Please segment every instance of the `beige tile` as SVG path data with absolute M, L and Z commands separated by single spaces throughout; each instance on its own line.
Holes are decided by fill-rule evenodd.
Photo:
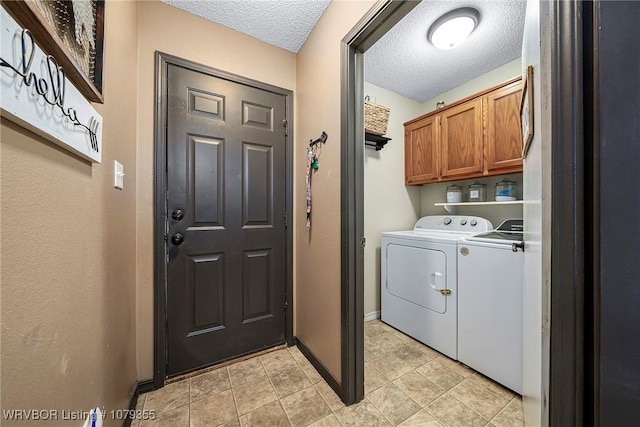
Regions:
M 489 422 L 481 416 L 447 393 L 439 398 L 427 407 L 428 411 L 441 423 L 448 427 L 475 427 L 485 426 Z
M 371 361 L 371 365 L 386 377 L 392 380 L 394 380 L 407 373 L 413 369 L 413 367 L 393 353 L 388 353 Z
M 162 388 L 146 394 L 145 409 L 157 412 L 155 413 L 165 412 L 189 404 L 189 379 L 167 385 Z
M 373 391 L 389 383 L 391 381 L 386 377 L 369 362 L 365 362 L 365 373 L 364 384 L 365 394 L 368 394 Z
M 475 371 L 472 369 L 459 362 L 449 358 L 448 356 L 441 355 L 437 360 L 443 365 L 460 375 L 466 378 L 473 374 Z
M 390 332 L 391 334 L 396 336 L 403 344 L 407 344 L 415 342 L 415 339 L 408 335 L 398 330 L 391 328 Z
M 237 419 L 238 415 L 235 404 L 232 390 L 226 390 L 215 394 L 209 395 L 195 402 L 190 405 L 190 427 L 197 427 L 218 426 L 230 421 Z
M 368 321 L 364 323 L 365 340 L 371 339 L 388 331 L 388 329 L 383 326 L 382 322 L 374 320 Z
M 481 385 L 486 388 L 493 393 L 501 397 L 509 399 L 513 398 L 516 394 L 512 391 L 488 378 L 476 372 L 468 378 L 473 381 Z
M 445 392 L 442 388 L 427 379 L 418 372 L 414 370 L 397 379 L 394 383 L 410 397 L 420 405 L 423 407 L 429 404 Z
M 313 366 L 310 362 L 305 363 L 307 364 L 301 364 L 301 366 L 305 374 L 308 378 L 311 383 L 315 384 L 319 382 L 324 381 L 324 379 Z
M 292 369 L 298 366 L 298 364 L 291 354 L 287 349 L 282 349 L 267 354 L 260 357 L 265 370 L 268 374 L 272 374 L 280 371 Z
M 330 414 L 330 415 L 310 425 L 310 427 L 342 427 L 341 423 L 337 419 L 334 414 Z
M 400 426 L 405 427 L 444 427 L 441 423 L 436 420 L 429 412 L 427 409 L 423 409 L 417 413 L 402 423 L 401 422 Z
M 441 353 L 422 343 L 416 340 L 412 339 L 410 341 L 405 344 L 420 351 L 428 356 L 429 356 L 429 360 L 431 360 L 437 357 L 441 356 Z
M 315 388 L 312 386 L 281 399 L 282 405 L 293 426 L 306 426 L 327 416 L 331 413 L 331 409 L 327 405 L 321 396 Z
M 417 368 L 416 371 L 418 372 L 437 385 L 445 390 L 448 390 L 456 385 L 465 379 L 464 377 L 448 368 L 439 362 L 440 359 L 436 359 L 428 363 Z
M 387 351 L 391 351 L 398 347 L 406 344 L 406 340 L 401 337 L 405 336 L 395 332 L 386 332 L 379 335 L 372 339 L 376 344 L 383 347 Z
M 465 380 L 451 389 L 448 393 L 481 415 L 488 420 L 492 418 L 508 404 L 509 399 L 499 397 L 477 383 L 469 380 Z
M 233 420 L 222 425 L 221 427 L 240 427 L 240 422 L 237 418 Z
M 279 401 L 276 401 L 253 411 L 240 417 L 240 423 L 242 427 L 260 426 L 271 427 L 288 427 L 291 425 Z
M 367 398 L 392 424 L 396 425 L 404 421 L 416 413 L 421 410 L 421 406 L 415 402 L 405 393 L 394 384 L 390 384 L 369 394 Z
M 311 383 L 301 368 L 297 364 L 294 367 L 277 371 L 269 375 L 273 386 L 279 398 L 286 396 L 303 389 L 311 385 Z
M 434 358 L 434 357 L 420 350 L 414 345 L 404 345 L 394 350 L 393 353 L 405 363 L 413 369 L 414 369 L 428 362 Z
M 136 410 L 139 411 L 143 410 L 147 395 L 147 393 L 143 394 L 139 394 L 138 397 L 136 406 Z
M 366 339 L 365 342 L 365 352 L 364 350 L 365 361 L 370 361 L 387 353 L 391 350 L 387 348 L 382 344 L 379 344 L 371 339 Z
M 191 378 L 190 392 L 191 396 L 191 401 L 193 402 L 207 395 L 230 389 L 230 383 L 227 368 L 225 367 L 196 376 Z
M 329 407 L 334 412 L 339 409 L 345 405 L 335 392 L 326 382 L 322 381 L 315 384 L 315 387 L 318 392 L 323 398 Z
M 374 320 L 379 323 L 380 326 L 388 332 L 390 332 L 399 331 L 390 325 L 389 325 L 382 320 L 383 319 L 377 319 L 379 320 Z
M 365 399 L 357 404 L 340 409 L 334 413 L 344 427 L 357 426 L 393 426 L 368 400 Z
M 520 398 L 516 397 L 499 413 L 491 420 L 492 424 L 496 427 L 524 427 L 524 417 L 523 413 L 522 402 Z
M 155 420 L 145 420 L 140 423 L 140 427 L 189 427 L 189 406 L 186 405 L 181 407 L 164 412 L 157 413 Z
M 254 358 L 239 362 L 228 366 L 228 372 L 230 379 L 231 386 L 234 387 L 250 382 L 262 377 L 266 376 L 266 373 L 259 358 Z
M 265 376 L 254 381 L 233 388 L 233 392 L 239 415 L 243 415 L 277 400 L 277 397 L 268 377 Z
M 287 349 L 294 359 L 299 363 L 304 362 L 308 362 L 308 361 L 305 355 L 301 352 L 297 346 L 292 346 Z

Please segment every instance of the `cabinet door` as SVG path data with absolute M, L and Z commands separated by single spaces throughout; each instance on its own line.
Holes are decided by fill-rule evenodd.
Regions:
M 431 116 L 405 126 L 405 181 L 406 185 L 415 185 L 437 180 L 439 176 L 438 164 L 439 126 L 440 116 Z
M 521 91 L 521 82 L 515 82 L 487 95 L 487 122 L 486 159 L 485 168 L 489 175 L 497 172 L 522 170 L 522 151 L 523 145 L 520 113 Z
M 478 176 L 483 174 L 483 131 L 482 108 L 482 99 L 478 98 L 441 112 L 442 177 Z

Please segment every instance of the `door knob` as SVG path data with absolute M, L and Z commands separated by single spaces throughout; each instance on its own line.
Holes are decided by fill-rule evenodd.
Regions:
M 182 244 L 184 241 L 184 237 L 181 233 L 177 233 L 173 235 L 171 240 L 173 244 L 177 246 Z
M 183 219 L 184 217 L 184 212 L 180 209 L 178 209 L 172 212 L 172 218 L 175 220 L 179 221 Z

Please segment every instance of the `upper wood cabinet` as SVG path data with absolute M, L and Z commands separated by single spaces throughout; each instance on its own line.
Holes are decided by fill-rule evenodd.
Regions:
M 424 120 L 405 127 L 405 181 L 409 184 L 415 184 L 438 180 L 439 176 L 438 163 L 438 157 L 440 116 L 431 116 Z
M 521 79 L 516 78 L 462 100 L 442 109 L 429 113 L 405 123 L 405 181 L 407 185 L 417 185 L 437 181 L 446 181 L 522 171 L 522 135 L 520 119 Z
M 521 82 L 515 82 L 490 93 L 486 96 L 487 113 L 486 128 L 487 132 L 485 144 L 486 148 L 486 161 L 485 168 L 488 172 L 497 171 L 522 170 L 522 152 L 523 146 L 522 129 L 520 116 L 521 92 Z
M 483 170 L 483 141 L 482 98 L 477 98 L 441 112 L 441 125 L 442 177 L 455 177 L 481 174 Z

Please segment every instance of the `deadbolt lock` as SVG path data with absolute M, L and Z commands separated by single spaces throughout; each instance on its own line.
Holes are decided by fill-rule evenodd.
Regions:
M 441 289 L 440 291 L 442 295 L 448 295 L 452 294 L 452 291 L 449 289 Z

